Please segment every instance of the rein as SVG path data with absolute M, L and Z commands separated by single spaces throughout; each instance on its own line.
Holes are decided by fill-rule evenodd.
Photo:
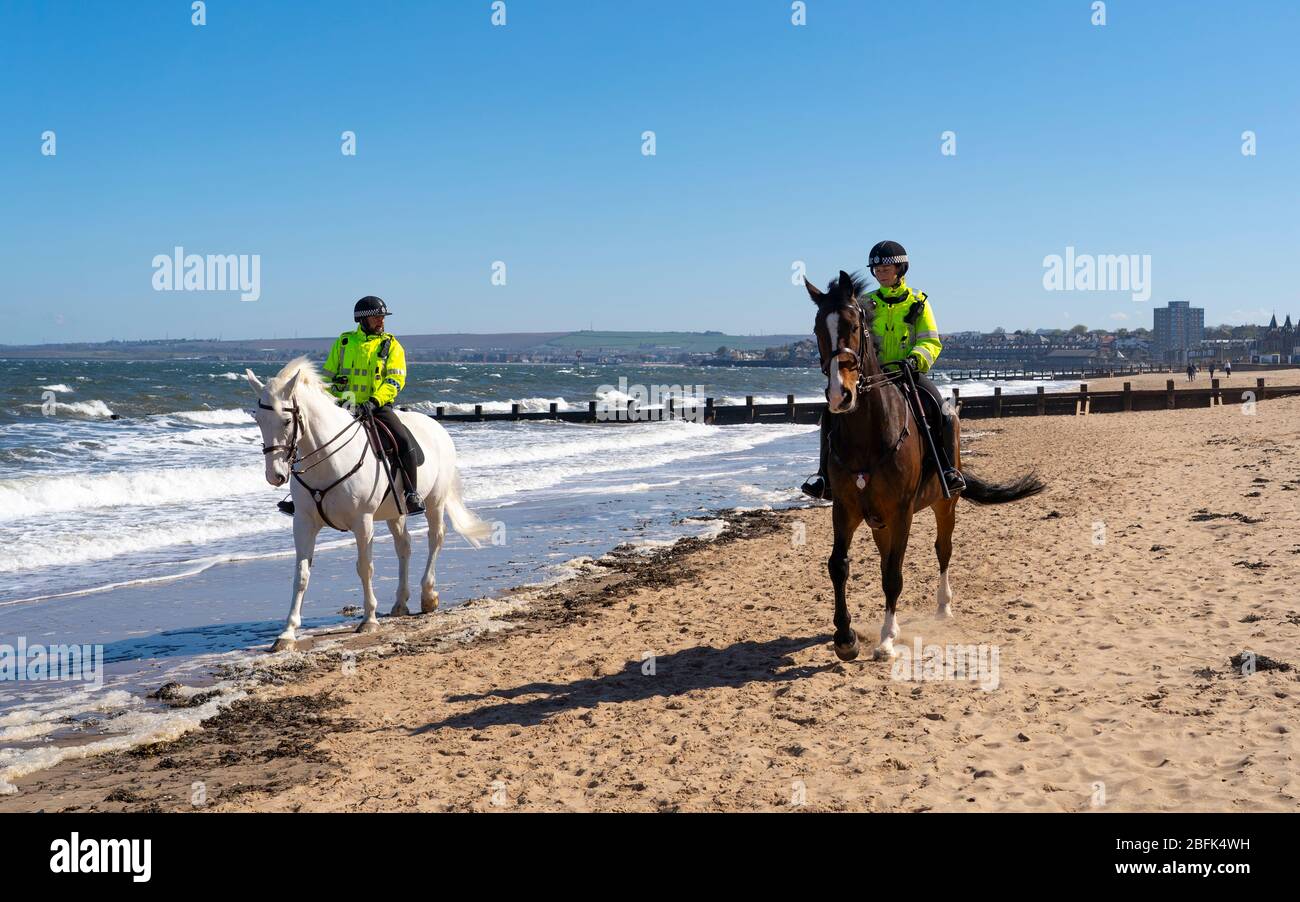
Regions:
M 288 445 L 275 444 L 263 447 L 262 451 L 264 455 L 281 450 L 285 451 L 292 477 L 310 493 L 317 506 L 318 512 L 323 521 L 332 528 L 342 532 L 349 531 L 335 525 L 323 511 L 323 498 L 328 492 L 357 473 L 364 463 L 370 444 L 369 439 L 364 443 L 361 454 L 355 466 L 344 475 L 322 489 L 313 488 L 302 478 L 302 474 L 322 463 L 347 446 L 363 423 L 356 419 L 314 450 L 300 457 L 296 456 L 298 439 L 301 431 L 300 406 L 295 404 L 290 407 L 281 409 L 291 411 L 293 428 Z M 303 462 L 329 447 L 350 429 L 352 433 L 348 439 L 327 454 L 306 467 L 300 467 Z M 258 408 L 275 411 L 274 406 L 263 404 L 259 398 Z

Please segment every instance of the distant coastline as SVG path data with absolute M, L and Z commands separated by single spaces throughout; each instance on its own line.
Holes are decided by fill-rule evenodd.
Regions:
M 571 365 L 577 363 L 675 363 L 700 365 L 705 358 L 718 357 L 721 350 L 753 354 L 807 340 L 805 335 L 730 335 L 719 332 L 607 332 L 577 331 L 573 332 L 398 334 L 410 361 L 433 363 L 518 363 Z M 300 355 L 324 357 L 337 335 L 330 336 L 232 340 L 212 339 L 154 339 L 133 341 L 69 342 L 28 345 L 0 345 L 0 359 L 200 360 L 248 363 L 286 361 Z

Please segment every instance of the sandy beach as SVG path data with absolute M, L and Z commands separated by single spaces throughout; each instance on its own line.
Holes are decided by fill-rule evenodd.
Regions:
M 906 563 L 899 646 L 969 644 L 997 648 L 998 682 L 896 680 L 890 666 L 868 658 L 840 664 L 831 651 L 830 514 L 827 508 L 736 514 L 715 541 L 689 540 L 652 556 L 614 556 L 569 583 L 472 602 L 444 614 L 386 622 L 381 633 L 323 642 L 316 652 L 268 658 L 268 683 L 180 740 L 56 766 L 18 781 L 19 793 L 0 798 L 0 810 L 327 811 L 469 810 L 590 811 L 1299 811 L 1300 657 L 1300 398 L 1261 402 L 1250 416 L 1239 407 L 974 422 L 966 467 L 994 480 L 1036 467 L 1050 487 L 1038 498 L 1002 507 L 960 506 L 951 574 L 955 619 L 935 619 L 934 522 L 930 513 L 918 514 Z M 874 634 L 882 614 L 878 556 L 865 528 L 853 544 L 850 608 L 860 629 Z M 1300 375 L 1266 373 L 1271 384 L 1295 384 Z M 1257 373 L 1237 373 L 1228 385 L 1253 386 Z
M 1133 390 L 1149 390 L 1164 389 L 1168 380 L 1173 380 L 1177 391 L 1186 388 L 1211 388 L 1211 380 L 1207 369 L 1201 369 L 1193 381 L 1188 381 L 1185 372 L 1153 373 L 1084 380 L 1091 391 L 1121 391 L 1125 382 L 1130 382 Z M 1221 389 L 1235 388 L 1246 390 L 1255 387 L 1258 378 L 1265 378 L 1267 386 L 1289 386 L 1300 385 L 1300 369 L 1284 368 L 1265 370 L 1236 370 L 1231 377 L 1227 377 L 1220 368 L 1216 368 L 1215 376 L 1219 381 Z

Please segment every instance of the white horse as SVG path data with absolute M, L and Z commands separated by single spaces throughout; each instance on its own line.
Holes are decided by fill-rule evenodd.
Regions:
M 364 619 L 356 632 L 365 633 L 377 630 L 377 601 L 372 588 L 374 519 L 387 520 L 399 560 L 399 582 L 392 616 L 408 614 L 408 574 L 412 543 L 405 519 L 390 488 L 383 461 L 376 456 L 359 421 L 329 394 L 314 364 L 304 356 L 290 362 L 265 385 L 248 369 L 245 375 L 259 398 L 254 413 L 264 441 L 265 473 L 268 483 L 279 487 L 291 481 L 296 564 L 291 608 L 284 628 L 271 651 L 297 648 L 301 607 L 308 582 L 317 535 L 325 524 L 354 533 L 358 547 L 357 569 L 364 595 Z M 454 529 L 477 548 L 492 530 L 462 504 L 453 442 L 441 424 L 424 414 L 398 413 L 424 452 L 425 462 L 417 469 L 417 490 L 425 505 L 428 524 L 429 556 L 421 583 L 421 614 L 435 611 L 439 602 L 435 586 L 435 560 L 445 536 L 444 510 Z M 400 468 L 393 473 L 398 482 L 397 495 L 402 493 Z

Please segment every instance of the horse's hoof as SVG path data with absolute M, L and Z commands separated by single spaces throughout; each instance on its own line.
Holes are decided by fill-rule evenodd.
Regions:
M 405 602 L 399 602 L 394 605 L 390 612 L 389 616 L 395 617 L 402 616 L 409 616 L 410 612 Z
M 834 644 L 834 649 L 837 656 L 841 661 L 852 661 L 858 657 L 860 650 L 860 643 L 855 636 L 855 640 L 849 645 Z
M 430 597 L 422 598 L 421 605 L 421 614 L 428 614 L 437 611 L 439 604 L 438 592 L 433 592 Z
M 366 634 L 375 632 L 379 630 L 379 624 L 377 620 L 364 620 L 354 632 L 361 634 Z
M 950 605 L 942 605 L 937 608 L 936 617 L 940 619 L 951 619 L 954 615 Z
M 278 637 L 270 649 L 271 653 L 276 653 L 286 651 L 306 651 L 312 648 L 314 644 L 314 640 L 310 637 L 294 638 L 294 639 Z
M 879 661 L 886 660 L 892 660 L 898 656 L 898 652 L 893 648 L 892 641 L 887 645 L 882 644 L 873 650 L 873 660 Z

